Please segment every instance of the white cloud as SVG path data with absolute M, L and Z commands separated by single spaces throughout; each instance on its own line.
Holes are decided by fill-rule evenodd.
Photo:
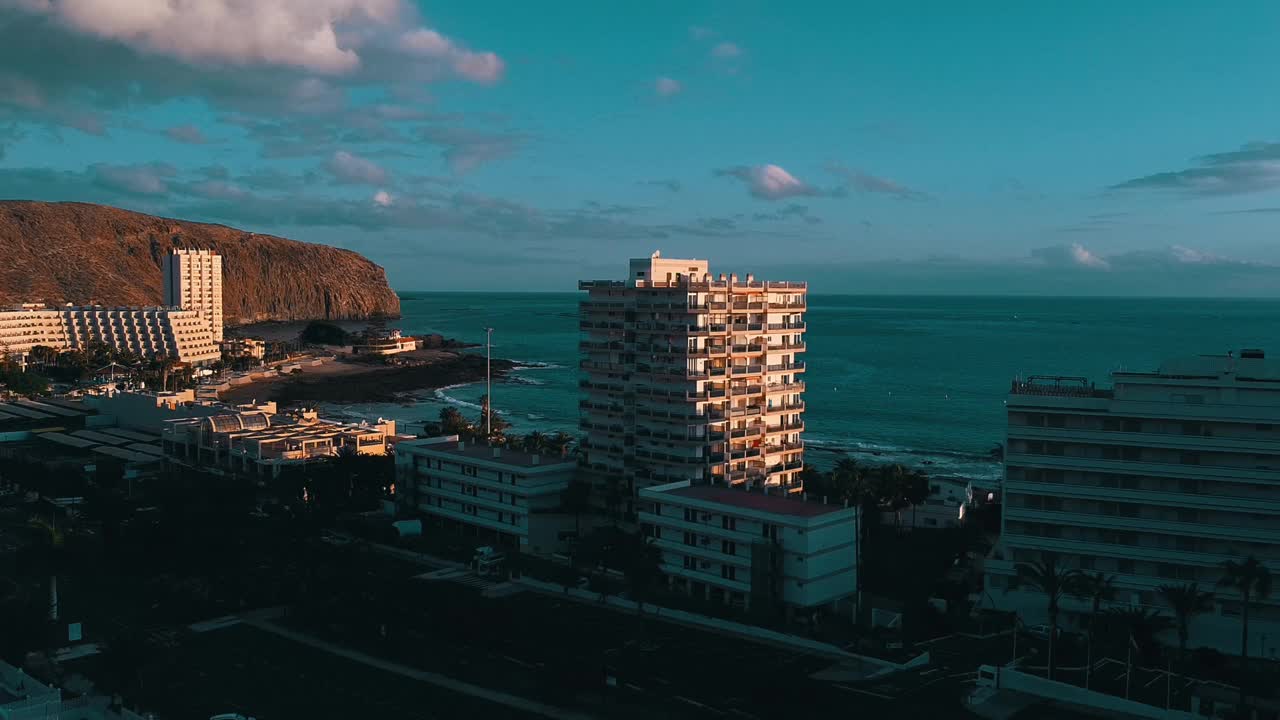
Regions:
M 388 179 L 388 174 L 383 168 L 366 159 L 345 151 L 337 151 L 325 165 L 325 169 L 329 171 L 338 182 L 374 185 L 385 185 Z
M 375 204 L 382 207 L 390 207 L 394 202 L 394 197 L 385 190 L 379 190 L 374 195 L 372 199 Z
M 445 61 L 461 76 L 479 83 L 493 83 L 500 79 L 505 67 L 504 62 L 493 52 L 474 52 L 460 47 L 453 41 L 433 29 L 419 28 L 403 34 L 399 40 L 399 48 L 412 55 Z
M 715 171 L 718 175 L 734 177 L 744 181 L 753 196 L 761 199 L 774 200 L 798 196 L 812 196 L 825 194 L 819 190 L 803 182 L 778 165 L 765 164 L 754 166 L 740 166 Z
M 717 43 L 711 50 L 711 55 L 716 58 L 723 59 L 731 59 L 739 57 L 743 54 L 739 46 L 731 42 L 726 42 Z
M 118 165 L 98 164 L 90 166 L 89 172 L 94 184 L 107 189 L 140 195 L 162 196 L 169 192 L 169 182 L 177 173 L 176 169 L 164 163 L 151 163 L 138 165 Z
M 290 67 L 323 74 L 349 73 L 361 65 L 365 51 L 384 45 L 387 32 L 400 33 L 402 53 L 424 53 L 445 63 L 458 75 L 477 82 L 492 82 L 501 76 L 503 63 L 494 53 L 469 51 L 431 28 L 414 27 L 415 9 L 407 0 L 109 0 L 0 0 L 0 6 L 49 16 L 57 24 L 78 33 L 117 42 L 141 52 L 172 57 L 190 64 L 212 63 L 239 66 L 257 65 Z
M 1100 270 L 1106 270 L 1110 268 L 1110 263 L 1105 259 L 1095 254 L 1079 243 L 1068 244 L 1035 249 L 1030 252 L 1032 256 L 1048 266 L 1082 268 Z
M 683 88 L 682 84 L 678 81 L 672 78 L 663 76 L 658 78 L 655 82 L 655 92 L 660 96 L 666 97 L 680 93 Z

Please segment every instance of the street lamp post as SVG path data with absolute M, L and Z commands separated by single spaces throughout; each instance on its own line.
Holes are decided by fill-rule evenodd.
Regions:
M 493 406 L 491 392 L 491 345 L 493 328 L 486 326 L 486 392 L 485 413 L 486 439 L 491 442 L 492 440 L 492 421 Z

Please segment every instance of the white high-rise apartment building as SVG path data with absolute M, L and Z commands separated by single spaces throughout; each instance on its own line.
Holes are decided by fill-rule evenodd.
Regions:
M 176 249 L 162 259 L 164 297 L 163 302 L 167 306 L 197 311 L 204 316 L 217 343 L 223 341 L 222 266 L 222 257 L 210 250 Z
M 644 487 L 687 480 L 697 484 L 712 482 L 798 492 L 803 461 L 802 379 L 807 285 L 802 282 L 765 282 L 753 277 L 711 276 L 707 260 L 665 259 L 655 252 L 652 257 L 631 260 L 626 281 L 581 281 L 579 287 L 589 293 L 581 304 L 581 425 L 586 465 L 601 497 L 613 496 L 628 514 L 634 513 L 635 492 Z
M 1214 609 L 1192 621 L 1190 643 L 1239 652 L 1241 603 L 1237 592 L 1215 588 L 1225 561 L 1255 556 L 1274 573 L 1280 573 L 1280 364 L 1266 360 L 1263 351 L 1245 350 L 1238 355 L 1206 356 L 1166 361 L 1156 372 L 1114 372 L 1112 389 L 1099 389 L 1082 378 L 1036 377 L 1014 382 L 1007 400 L 1008 421 L 1002 538 L 986 562 L 986 594 L 997 608 L 1019 610 L 1025 622 L 1041 622 L 1046 613 L 1044 596 L 1017 581 L 1017 563 L 1035 561 L 1053 552 L 1065 566 L 1115 576 L 1117 592 L 1110 605 L 1147 607 L 1173 616 L 1159 592 L 1159 586 L 1198 583 L 1200 590 L 1215 592 Z M 1256 602 L 1250 613 L 1250 655 L 1272 656 L 1280 645 L 1280 592 Z M 1065 619 L 1082 619 L 1090 610 L 1088 599 L 1064 598 Z

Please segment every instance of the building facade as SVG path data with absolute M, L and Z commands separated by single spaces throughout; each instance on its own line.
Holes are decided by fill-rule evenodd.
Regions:
M 1244 351 L 1238 356 L 1206 356 L 1166 361 L 1156 372 L 1115 372 L 1112 389 L 1099 389 L 1082 378 L 1038 377 L 1014 382 L 1009 395 L 1002 538 L 986 562 L 986 591 L 997 608 L 1019 610 L 1028 622 L 1044 614 L 1044 597 L 1017 581 L 1017 563 L 1037 561 L 1052 552 L 1066 566 L 1115 576 L 1117 591 L 1111 605 L 1144 607 L 1171 614 L 1159 586 L 1193 583 L 1215 594 L 1214 609 L 1191 622 L 1191 643 L 1239 651 L 1241 602 L 1237 592 L 1215 588 L 1225 561 L 1255 556 L 1275 573 L 1280 572 L 1280 367 L 1259 351 Z M 1258 600 L 1250 612 L 1251 654 L 1273 655 L 1280 640 L 1280 597 Z M 1062 603 L 1065 614 L 1080 619 L 1089 610 L 1088 601 L 1067 597 Z
M 429 522 L 491 539 L 493 545 L 515 551 L 543 554 L 561 551 L 570 539 L 576 518 L 561 511 L 563 495 L 573 480 L 577 467 L 575 460 L 461 442 L 453 436 L 403 442 L 396 447 L 397 500 L 402 509 L 425 516 Z
M 142 358 L 170 357 L 183 362 L 198 364 L 214 361 L 221 357 L 220 349 L 203 316 L 197 311 L 171 308 L 101 307 L 69 307 L 50 309 L 40 304 L 25 304 L 0 312 L 0 352 L 23 357 L 37 346 L 45 346 L 60 352 L 85 348 L 95 343 L 102 343 L 121 351 L 133 352 Z
M 213 335 L 215 344 L 223 341 L 222 257 L 210 250 L 176 249 L 162 259 L 164 302 L 166 306 L 195 311 L 201 314 Z
M 69 347 L 67 324 L 61 310 L 47 308 L 43 303 L 25 303 L 0 310 L 0 356 L 23 358 L 33 347 L 43 346 L 61 350 Z
M 662 569 L 673 587 L 740 607 L 765 602 L 803 610 L 833 604 L 856 593 L 856 516 L 858 509 L 812 501 L 780 490 L 748 490 L 716 485 L 697 485 L 682 481 L 641 489 L 639 519 L 662 554 Z
M 802 427 L 806 284 L 710 275 L 708 261 L 663 258 L 656 252 L 652 257 L 631 260 L 626 281 L 580 281 L 587 295 L 581 303 L 581 425 L 586 466 L 601 498 L 613 492 L 631 513 L 638 489 L 679 481 L 779 488 L 786 492 L 800 492 L 803 458 Z

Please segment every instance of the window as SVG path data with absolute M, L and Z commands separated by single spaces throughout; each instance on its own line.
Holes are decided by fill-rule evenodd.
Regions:
M 1200 465 L 1200 457 L 1199 453 L 1193 452 L 1182 452 L 1180 460 L 1181 464 L 1192 465 Z
M 728 530 L 736 530 L 736 518 L 726 515 L 722 517 L 722 528 Z
M 653 508 L 653 514 L 656 516 L 662 516 L 662 505 L 659 503 L 654 503 Z
M 722 579 L 735 580 L 736 578 L 736 568 L 732 566 L 722 565 L 721 570 Z
M 1125 574 L 1133 574 L 1135 570 L 1135 564 L 1133 560 L 1127 559 L 1119 559 L 1116 563 L 1117 572 Z
M 728 555 L 736 555 L 736 542 L 726 540 L 722 540 L 721 545 L 721 553 Z
M 1079 566 L 1081 570 L 1095 570 L 1095 558 L 1091 556 L 1081 556 L 1079 559 Z
M 687 546 L 696 546 L 696 534 L 689 532 L 683 532 L 683 544 Z
M 696 562 L 693 557 L 687 556 L 683 556 L 683 568 L 690 570 L 696 569 Z
M 697 522 L 697 515 L 696 511 L 690 508 L 684 508 L 684 521 L 689 522 Z

